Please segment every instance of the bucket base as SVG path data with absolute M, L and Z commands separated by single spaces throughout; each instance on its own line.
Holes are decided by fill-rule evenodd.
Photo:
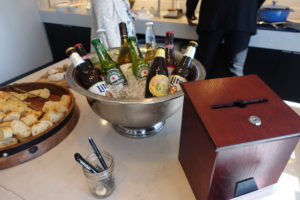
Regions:
M 148 127 L 142 128 L 130 128 L 119 125 L 113 124 L 113 128 L 120 134 L 127 137 L 134 138 L 144 138 L 152 136 L 156 134 L 161 130 L 162 130 L 165 124 L 165 121 L 161 121 Z

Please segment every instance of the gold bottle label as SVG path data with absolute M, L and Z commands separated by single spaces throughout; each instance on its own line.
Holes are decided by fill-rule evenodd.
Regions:
M 184 82 L 188 81 L 184 78 L 180 76 L 176 75 L 172 75 L 170 78 L 170 82 L 169 93 L 172 94 L 176 93 L 178 91 L 182 90 L 181 87 L 181 85 L 179 85 L 183 82 Z
M 169 82 L 168 77 L 164 75 L 154 75 L 156 76 L 152 77 L 149 83 L 149 90 L 153 95 L 158 97 L 161 96 L 166 96 L 168 94 L 168 90 Z

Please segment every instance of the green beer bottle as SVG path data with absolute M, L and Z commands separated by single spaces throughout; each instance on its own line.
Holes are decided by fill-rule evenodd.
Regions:
M 103 45 L 98 38 L 94 38 L 91 42 L 95 49 L 98 57 L 102 66 L 101 71 L 104 75 L 107 83 L 113 85 L 126 85 L 127 81 L 126 81 L 125 77 L 120 69 L 118 64 L 114 61 L 111 58 L 108 53 L 105 49 Z
M 143 79 L 147 77 L 149 69 L 149 65 L 147 61 L 143 58 L 143 56 L 140 51 L 136 41 L 135 38 L 129 38 L 129 42 L 131 58 L 132 62 L 132 71 L 134 75 L 137 79 Z

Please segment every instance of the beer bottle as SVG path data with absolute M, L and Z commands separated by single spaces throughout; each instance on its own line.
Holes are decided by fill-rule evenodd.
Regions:
M 130 49 L 128 42 L 128 35 L 127 30 L 126 23 L 122 22 L 119 24 L 119 28 L 121 37 L 121 45 L 119 55 L 117 61 L 119 65 L 126 64 L 131 62 Z
M 175 68 L 170 77 L 170 84 L 169 93 L 172 94 L 176 92 L 181 90 L 181 86 L 179 85 L 183 82 L 186 82 L 190 74 L 189 72 L 191 67 L 194 56 L 196 51 L 196 47 L 198 46 L 197 42 L 193 41 L 190 41 L 186 51 L 185 51 L 184 55 L 181 60 L 177 67 L 178 68 Z
M 77 70 L 78 74 L 78 80 L 83 87 L 96 94 L 104 96 L 112 97 L 112 95 L 108 87 L 103 79 L 102 79 L 97 70 L 94 70 L 90 68 L 88 64 L 84 61 L 76 51 L 74 47 L 71 47 L 66 50 L 66 53 L 70 59 L 72 63 Z
M 92 62 L 85 49 L 81 43 L 77 43 L 79 44 L 76 44 L 73 46 L 77 52 L 84 60 L 92 69 L 94 67 Z
M 172 74 L 173 70 L 177 67 L 177 63 L 174 54 L 174 32 L 172 31 L 167 31 L 166 34 L 165 42 L 166 52 L 166 60 L 168 72 L 170 74 Z
M 156 97 L 168 95 L 168 88 L 169 84 L 168 73 L 166 66 L 165 55 L 165 49 L 162 47 L 157 47 L 156 52 L 154 60 L 149 70 L 149 73 L 147 77 L 145 95 L 146 98 L 152 97 L 156 96 Z
M 118 64 L 114 61 L 111 58 L 105 49 L 103 45 L 98 38 L 94 38 L 91 42 L 94 47 L 101 64 L 102 68 L 101 67 L 101 71 L 104 75 L 105 79 L 108 84 L 115 85 L 120 85 L 124 86 L 126 84 L 126 80 L 121 70 L 120 69 Z
M 132 67 L 132 71 L 133 73 L 136 78 L 141 79 L 146 78 L 148 74 L 149 68 L 148 62 L 143 58 L 143 56 L 140 51 L 136 41 L 135 38 L 129 38 L 129 44 L 131 53 Z
M 156 48 L 156 44 L 155 35 L 153 27 L 153 22 L 147 22 L 146 24 L 145 22 L 146 28 L 145 35 L 146 45 L 147 53 L 146 51 L 145 58 L 148 62 L 149 61 L 154 59 L 155 50 Z

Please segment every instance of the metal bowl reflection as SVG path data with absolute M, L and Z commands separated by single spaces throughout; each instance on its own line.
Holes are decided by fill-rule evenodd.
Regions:
M 161 97 L 157 97 L 141 99 L 118 99 L 97 95 L 80 86 L 77 81 L 76 71 L 73 66 L 68 68 L 66 75 L 66 79 L 70 87 L 75 91 L 82 95 L 86 96 L 89 104 L 92 109 L 97 115 L 113 124 L 114 129 L 121 134 L 129 137 L 140 138 L 151 136 L 160 131 L 164 126 L 165 120 L 171 116 L 177 111 L 179 110 L 182 101 L 183 91 L 180 91 L 174 94 Z M 194 59 L 192 66 L 192 80 L 203 80 L 205 77 L 205 71 L 201 63 Z M 183 55 L 179 55 L 179 59 Z M 175 55 L 178 59 L 178 54 Z

